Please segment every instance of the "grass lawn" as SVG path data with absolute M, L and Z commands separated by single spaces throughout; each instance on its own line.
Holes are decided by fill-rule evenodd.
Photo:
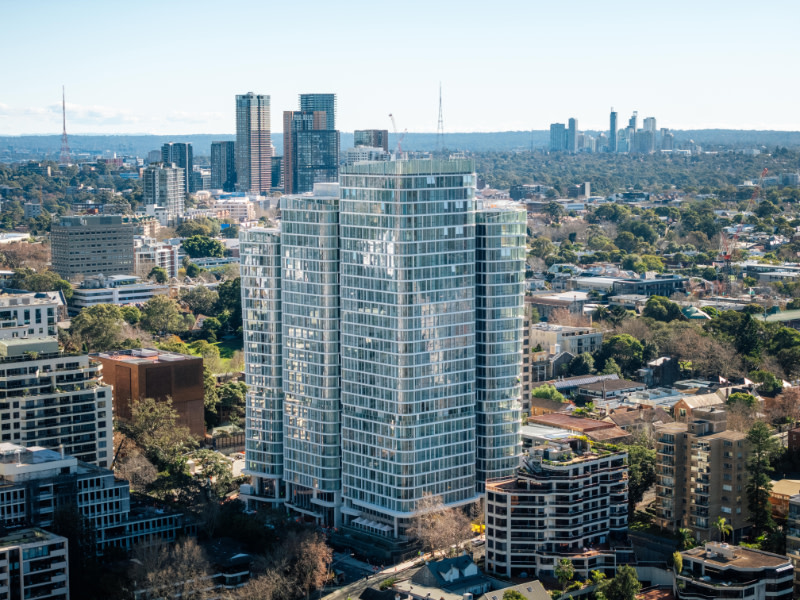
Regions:
M 230 339 L 224 339 L 214 344 L 218 347 L 221 359 L 230 359 L 235 351 L 239 351 L 243 350 L 243 338 L 235 337 Z

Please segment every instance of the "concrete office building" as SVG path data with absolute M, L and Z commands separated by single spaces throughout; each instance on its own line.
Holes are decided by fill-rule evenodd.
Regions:
M 37 528 L 26 528 L 0 536 L 0 600 L 18 599 L 57 600 L 69 600 L 68 539 Z
M 731 541 L 741 540 L 749 526 L 745 488 L 748 480 L 747 462 L 749 446 L 744 433 L 727 430 L 727 417 L 724 409 L 712 408 L 694 410 L 692 422 L 687 423 L 672 423 L 655 427 L 657 457 L 656 508 L 655 524 L 674 533 L 680 528 L 690 528 L 697 539 L 714 539 L 713 522 L 723 516 L 733 529 Z
M 169 295 L 169 286 L 144 281 L 134 276 L 117 275 L 106 277 L 102 276 L 92 277 L 84 280 L 79 287 L 73 289 L 73 294 L 69 302 L 69 310 L 71 314 L 77 314 L 81 309 L 101 304 L 112 304 L 117 306 L 140 305 L 156 295 Z
M 0 341 L 0 376 L 6 383 L 0 393 L 0 441 L 30 446 L 38 445 L 50 448 L 61 448 L 84 461 L 102 466 L 110 465 L 113 454 L 111 388 L 103 384 L 100 375 L 102 366 L 85 355 L 68 355 L 61 353 L 55 337 L 4 339 Z
M 184 195 L 197 190 L 192 188 L 191 178 L 193 171 L 193 152 L 191 143 L 180 143 L 170 142 L 162 145 L 161 153 L 162 157 L 162 162 L 166 165 L 172 164 L 183 170 Z
M 570 438 L 556 442 L 547 442 L 533 447 L 515 476 L 488 481 L 486 485 L 486 566 L 489 571 L 509 577 L 525 572 L 535 577 L 554 577 L 554 569 L 560 559 L 570 559 L 578 579 L 588 579 L 591 571 L 598 570 L 612 576 L 618 563 L 625 563 L 631 549 L 625 543 L 628 521 L 627 453 L 596 444 L 592 447 L 585 439 Z
M 178 424 L 187 427 L 192 435 L 201 438 L 205 436 L 204 413 L 203 358 L 151 349 L 135 349 L 93 355 L 104 367 L 104 380 L 113 386 L 113 403 L 115 418 L 128 421 L 131 417 L 131 403 L 151 397 L 161 403 L 170 397 L 178 416 Z
M 354 147 L 358 148 L 362 146 L 376 148 L 381 148 L 385 152 L 389 152 L 388 142 L 389 134 L 388 130 L 369 129 L 367 130 L 355 130 L 354 135 Z
M 475 285 L 476 453 L 476 482 L 478 491 L 482 491 L 485 480 L 506 476 L 518 466 L 521 449 L 520 429 L 521 417 L 521 382 L 526 243 L 527 213 L 520 204 L 507 201 L 492 201 L 479 204 L 476 214 L 475 254 Z
M 134 269 L 133 258 L 133 246 L 134 224 L 130 218 L 120 215 L 85 215 L 62 217 L 51 228 L 52 268 L 63 278 L 69 280 L 78 276 L 132 274 Z
M 234 191 L 236 183 L 235 148 L 235 142 L 231 141 L 211 142 L 211 189 L 221 189 L 226 192 L 230 192 Z
M 270 116 L 270 95 L 258 95 L 250 92 L 244 95 L 236 95 L 236 169 L 237 179 L 236 186 L 238 190 L 255 195 L 268 194 L 271 188 L 272 173 L 271 164 L 272 150 Z
M 165 211 L 168 222 L 175 224 L 177 217 L 184 215 L 186 187 L 184 170 L 180 167 L 170 164 L 157 163 L 149 166 L 143 172 L 143 199 L 145 205 L 153 210 L 161 209 Z

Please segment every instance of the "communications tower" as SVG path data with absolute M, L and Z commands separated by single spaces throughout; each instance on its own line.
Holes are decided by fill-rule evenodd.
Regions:
M 438 152 L 444 152 L 444 136 L 443 121 L 442 98 L 441 83 L 440 81 L 439 98 L 439 108 L 437 129 L 436 148 Z
M 62 123 L 63 127 L 62 132 L 61 150 L 60 152 L 59 163 L 66 165 L 71 163 L 71 152 L 69 146 L 66 128 L 65 105 L 65 92 L 63 84 L 62 86 Z

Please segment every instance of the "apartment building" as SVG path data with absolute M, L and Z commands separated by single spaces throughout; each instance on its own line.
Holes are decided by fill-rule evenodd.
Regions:
M 68 539 L 37 528 L 26 528 L 3 535 L 0 539 L 0 600 L 32 599 L 43 600 L 69 600 Z
M 514 472 L 519 454 L 525 211 L 503 202 L 476 207 L 472 161 L 408 161 L 363 163 L 343 169 L 340 187 L 316 185 L 314 193 L 283 197 L 281 229 L 251 229 L 240 232 L 246 374 L 249 387 L 246 462 L 253 483 L 242 491 L 248 502 L 286 503 L 298 512 L 348 532 L 348 543 L 390 556 L 410 547 L 405 531 L 424 492 L 442 496 L 445 505 L 461 506 L 476 500 L 484 479 Z
M 601 346 L 603 338 L 602 332 L 592 327 L 575 327 L 543 323 L 531 324 L 529 334 L 531 348 L 539 347 L 543 349 L 557 347 L 576 356 L 584 352 L 594 353 Z
M 108 467 L 112 458 L 112 421 L 111 388 L 103 384 L 100 373 L 102 366 L 85 355 L 70 355 L 60 352 L 57 338 L 53 337 L 0 340 L 0 442 L 11 442 L 25 446 L 39 445 L 51 448 L 63 447 L 69 453 L 86 462 Z
M 487 481 L 485 494 L 486 550 L 486 568 L 491 572 L 509 577 L 525 572 L 535 577 L 554 577 L 554 570 L 559 560 L 566 558 L 572 562 L 577 578 L 586 579 L 591 571 L 596 570 L 613 575 L 616 565 L 627 560 L 631 549 L 624 543 L 628 524 L 628 492 L 627 453 L 609 449 L 600 443 L 591 445 L 584 439 L 574 437 L 557 442 L 548 442 L 532 447 L 515 476 Z
M 85 215 L 63 217 L 51 227 L 52 268 L 64 279 L 71 280 L 79 276 L 106 275 L 129 275 L 133 273 L 133 246 L 134 222 L 130 217 L 119 215 Z
M 20 294 L 0 295 L 0 338 L 5 339 L 52 336 L 57 336 L 57 323 L 61 303 L 45 293 L 32 293 L 28 294 Z
M 786 527 L 786 554 L 792 561 L 794 573 L 794 587 L 795 597 L 800 597 L 800 494 L 796 494 L 789 499 L 789 503 Z
M 116 479 L 111 470 L 82 462 L 62 452 L 35 446 L 26 447 L 8 443 L 0 443 L 0 525 L 8 529 L 28 525 L 46 528 L 52 526 L 55 512 L 61 506 L 74 505 L 83 517 L 90 521 L 96 533 L 98 554 L 115 547 L 129 552 L 136 544 L 157 540 L 174 541 L 184 529 L 183 515 L 146 506 L 134 506 L 130 496 L 130 487 L 127 481 Z
M 180 254 L 180 244 L 172 244 L 164 242 L 158 242 L 151 238 L 137 236 L 134 240 L 134 272 L 138 277 L 147 278 L 151 270 L 156 267 L 164 268 L 169 278 L 174 278 L 178 276 L 178 271 L 181 267 Z
M 747 461 L 749 449 L 745 434 L 727 430 L 726 412 L 718 407 L 694 410 L 694 418 L 689 424 L 677 422 L 655 427 L 657 457 L 656 510 L 655 524 L 675 533 L 679 528 L 690 528 L 697 539 L 714 539 L 717 535 L 713 528 L 713 522 L 723 516 L 734 530 L 730 540 L 741 540 L 749 525 L 745 488 L 748 480 Z
M 680 600 L 699 600 L 741 598 L 752 600 L 790 600 L 793 596 L 793 563 L 785 556 L 723 543 L 709 542 L 703 546 L 681 552 L 683 563 L 682 572 L 674 574 L 674 589 L 675 597 Z

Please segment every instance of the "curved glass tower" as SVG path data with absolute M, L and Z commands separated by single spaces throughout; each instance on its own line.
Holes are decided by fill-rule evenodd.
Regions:
M 283 418 L 281 276 L 280 233 L 278 229 L 253 228 L 240 231 L 240 256 L 245 372 L 248 389 L 246 401 L 246 426 L 245 473 L 251 475 L 252 484 L 251 494 L 242 493 L 243 498 L 274 503 L 282 502 L 283 452 Z
M 476 415 L 476 478 L 478 490 L 483 491 L 486 480 L 510 475 L 518 465 L 521 448 L 520 430 L 521 416 L 521 382 L 524 310 L 524 285 L 527 217 L 525 209 L 519 204 L 506 201 L 488 201 L 476 211 L 476 266 L 475 311 Z

